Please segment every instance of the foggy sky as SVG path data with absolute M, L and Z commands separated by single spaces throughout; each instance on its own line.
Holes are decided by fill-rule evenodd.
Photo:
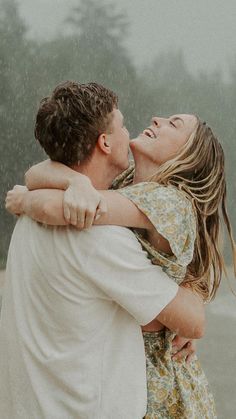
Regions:
M 141 65 L 150 62 L 160 51 L 177 50 L 181 48 L 184 52 L 186 62 L 191 71 L 197 73 L 201 70 L 210 72 L 216 69 L 222 70 L 226 76 L 230 62 L 236 58 L 236 0 L 118 0 L 117 10 L 124 10 L 130 20 L 129 38 L 126 43 L 128 49 L 136 64 Z M 76 4 L 77 0 L 18 0 L 21 15 L 26 21 L 30 28 L 30 32 L 32 36 L 45 39 L 63 31 L 62 22 L 72 6 Z

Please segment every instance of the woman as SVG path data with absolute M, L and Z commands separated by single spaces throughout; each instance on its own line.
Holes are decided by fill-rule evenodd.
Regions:
M 221 279 L 223 260 L 219 248 L 219 228 L 220 224 L 219 213 L 220 207 L 228 230 L 234 253 L 235 247 L 226 208 L 226 188 L 224 168 L 224 156 L 222 148 L 209 127 L 193 115 L 176 115 L 169 118 L 153 118 L 151 126 L 141 135 L 130 143 L 135 162 L 135 169 L 132 167 L 116 180 L 113 186 L 118 192 L 108 191 L 102 192 L 108 204 L 108 213 L 93 221 L 96 224 L 116 224 L 143 229 L 134 231 L 140 242 L 148 252 L 152 262 L 161 265 L 168 275 L 176 281 L 192 288 L 207 302 L 214 296 Z M 203 372 L 196 358 L 190 364 L 174 361 L 171 357 L 171 346 L 173 334 L 164 328 L 156 320 L 143 328 L 143 332 L 147 362 L 148 406 L 146 418 L 215 418 L 215 412 L 213 399 Z M 66 205 L 67 219 L 74 219 L 71 196 L 77 191 L 77 180 L 79 175 L 69 169 L 57 164 L 53 169 L 58 183 L 58 179 L 73 176 L 72 184 L 66 194 Z M 45 164 L 32 169 L 28 176 L 28 186 L 38 181 L 41 187 L 48 184 L 42 185 L 41 179 L 49 167 Z M 137 215 L 137 208 L 146 215 L 146 223 L 140 225 L 140 221 Z M 48 221 L 52 218 L 54 208 L 48 208 Z M 57 224 L 65 224 L 65 220 L 57 218 Z M 121 207 L 125 217 L 120 214 Z M 50 169 L 48 175 L 52 173 Z

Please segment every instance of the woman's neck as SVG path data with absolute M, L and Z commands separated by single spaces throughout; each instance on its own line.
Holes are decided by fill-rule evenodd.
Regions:
M 158 168 L 157 164 L 149 161 L 147 161 L 141 158 L 142 159 L 135 159 L 135 170 L 134 174 L 133 183 L 134 184 L 142 182 L 148 181 L 150 177 L 152 177 L 157 172 Z

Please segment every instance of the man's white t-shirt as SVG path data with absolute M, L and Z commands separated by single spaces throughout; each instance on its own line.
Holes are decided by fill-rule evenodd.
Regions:
M 152 265 L 146 254 L 131 231 L 125 228 L 112 226 L 94 227 L 86 231 L 80 232 L 70 227 L 64 228 L 46 228 L 23 215 L 18 221 L 13 234 L 8 256 L 7 271 L 0 323 L 0 419 L 141 419 L 146 413 L 146 379 L 144 347 L 140 325 L 145 325 L 155 318 L 162 309 L 175 297 L 178 287 L 156 266 Z

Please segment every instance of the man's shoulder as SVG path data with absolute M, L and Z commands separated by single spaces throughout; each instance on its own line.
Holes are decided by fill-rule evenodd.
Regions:
M 73 248 L 77 248 L 89 255 L 96 253 L 96 255 L 102 257 L 106 254 L 105 259 L 112 254 L 122 257 L 133 254 L 138 255 L 136 254 L 143 250 L 140 244 L 133 232 L 129 229 L 125 227 L 115 226 L 94 226 L 89 229 L 79 232 L 73 229 L 68 232 L 70 239 L 70 244 Z
M 68 234 L 73 235 L 74 238 L 80 242 L 83 241 L 96 241 L 96 244 L 106 240 L 106 243 L 112 245 L 113 242 L 123 242 L 127 241 L 138 242 L 133 232 L 129 228 L 120 226 L 110 225 L 105 225 L 103 226 L 92 226 L 90 229 L 79 232 L 73 228 L 68 230 Z
M 114 236 L 122 236 L 134 238 L 136 240 L 134 233 L 130 229 L 126 227 L 113 225 L 109 225 L 93 226 L 86 230 L 79 231 L 75 227 L 71 226 L 50 226 L 38 222 L 33 220 L 25 215 L 19 217 L 15 226 L 15 231 L 20 230 L 25 230 L 25 234 L 30 231 L 35 230 L 36 233 L 40 231 L 43 234 L 49 235 L 52 234 L 59 237 L 59 238 L 65 235 L 65 234 L 74 237 L 75 241 L 77 239 L 81 241 L 82 238 L 89 237 L 94 238 L 96 237 L 107 236 L 111 238 Z
M 135 249 L 138 250 L 141 246 L 133 232 L 129 228 L 115 225 L 93 226 L 86 230 L 78 231 L 74 226 L 63 226 L 59 227 L 55 226 L 46 226 L 32 220 L 26 216 L 21 216 L 17 222 L 12 238 L 12 242 L 17 242 L 22 241 L 33 242 L 37 249 L 42 247 L 47 247 L 53 244 L 54 248 L 67 248 L 68 251 L 74 249 L 79 249 L 87 254 L 93 253 L 95 249 L 101 248 L 105 248 L 107 253 L 116 252 L 124 254 L 124 252 Z

